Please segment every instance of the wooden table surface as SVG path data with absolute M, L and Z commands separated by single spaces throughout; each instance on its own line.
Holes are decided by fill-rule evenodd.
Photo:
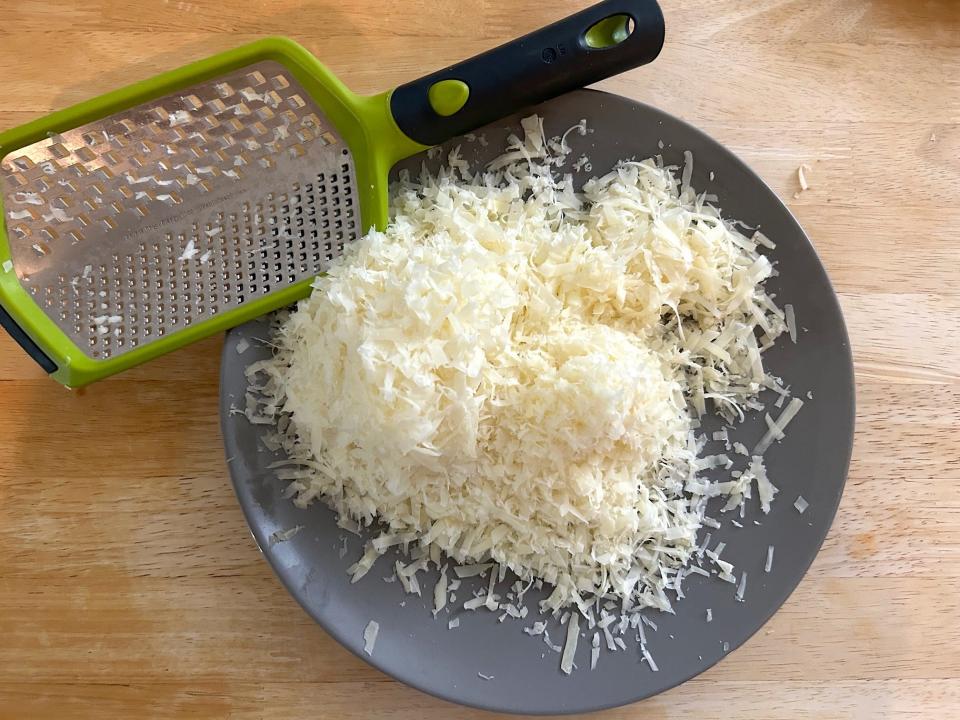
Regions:
M 960 712 L 960 330 L 960 4 L 949 0 L 664 0 L 669 40 L 656 64 L 603 83 L 604 88 L 652 103 L 694 123 L 738 153 L 779 192 L 809 232 L 841 296 L 854 347 L 858 382 L 858 428 L 849 481 L 836 522 L 809 575 L 763 631 L 707 673 L 652 700 L 596 716 L 606 718 L 958 718 Z M 227 480 L 217 424 L 218 337 L 77 393 L 52 383 L 3 335 L 0 352 L 0 718 L 461 718 L 490 716 L 447 704 L 393 681 L 344 650 L 308 619 L 275 579 L 251 538 Z M 244 1 L 8 0 L 0 27 L 0 129 L 268 33 L 287 33 L 305 44 L 359 92 L 380 90 L 478 52 L 585 6 L 585 0 L 250 0 Z M 809 163 L 811 189 L 794 199 L 799 164 Z

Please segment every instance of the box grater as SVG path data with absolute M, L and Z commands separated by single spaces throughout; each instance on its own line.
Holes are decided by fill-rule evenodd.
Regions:
M 0 205 L 4 218 L 0 234 L 0 322 L 52 376 L 69 386 L 83 385 L 289 303 L 308 294 L 311 280 L 367 228 L 385 224 L 387 217 L 387 174 L 396 161 L 534 103 L 654 59 L 663 43 L 662 17 L 654 0 L 610 0 L 477 57 L 377 96 L 355 96 L 305 49 L 284 37 L 265 39 L 76 106 L 0 135 Z

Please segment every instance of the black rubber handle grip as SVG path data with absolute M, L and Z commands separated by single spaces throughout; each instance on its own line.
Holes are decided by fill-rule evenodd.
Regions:
M 391 95 L 391 110 L 399 128 L 412 139 L 424 145 L 437 145 L 450 138 L 470 131 L 529 106 L 650 62 L 657 57 L 663 45 L 665 32 L 663 15 L 656 0 L 607 0 L 516 40 L 397 88 Z M 431 106 L 428 95 L 431 87 L 441 80 L 460 80 L 469 87 L 469 97 L 461 109 L 449 116 L 440 115 Z M 633 30 L 626 39 L 606 47 L 591 47 L 586 32 L 603 20 L 621 15 L 629 16 Z

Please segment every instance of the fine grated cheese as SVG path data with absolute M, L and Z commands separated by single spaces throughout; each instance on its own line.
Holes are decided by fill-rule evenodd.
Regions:
M 454 567 L 454 571 L 458 578 L 462 579 L 484 574 L 493 567 L 493 563 L 485 563 L 481 564 L 475 564 L 459 566 Z
M 534 636 L 541 635 L 544 633 L 546 626 L 546 622 L 540 621 L 534 623 L 531 627 L 524 628 L 524 632 L 529 635 Z

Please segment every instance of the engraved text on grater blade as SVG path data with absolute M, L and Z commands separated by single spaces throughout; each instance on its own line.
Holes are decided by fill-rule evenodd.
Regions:
M 360 233 L 359 204 L 353 160 L 343 140 L 293 75 L 279 63 L 267 60 L 13 151 L 0 161 L 0 181 L 12 261 L 21 282 L 38 305 L 75 344 L 94 359 L 111 358 L 317 274 Z

